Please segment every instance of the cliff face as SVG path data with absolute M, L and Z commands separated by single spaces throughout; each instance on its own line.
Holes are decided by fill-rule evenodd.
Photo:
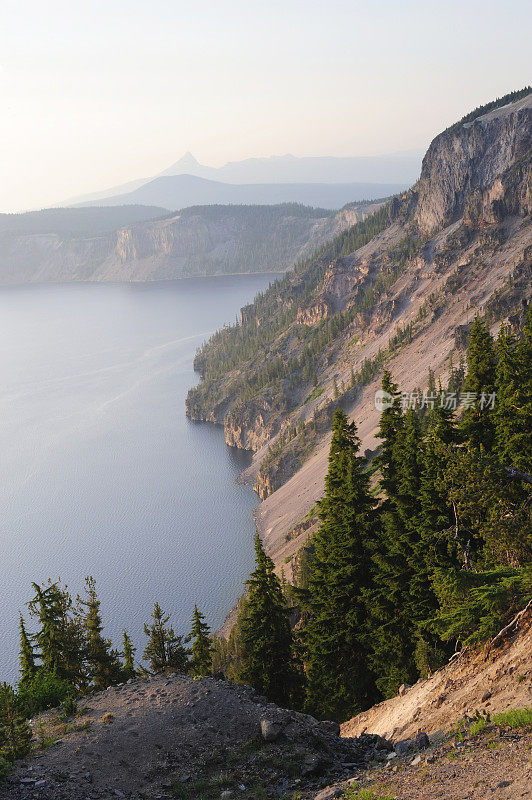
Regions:
M 167 280 L 191 276 L 242 272 L 283 271 L 340 231 L 378 207 L 379 203 L 358 203 L 336 214 L 292 204 L 276 206 L 210 206 L 191 208 L 165 218 L 123 226 L 114 231 L 97 234 L 68 235 L 56 232 L 32 234 L 0 229 L 0 283 L 12 283 L 56 281 L 132 281 Z
M 255 484 L 263 501 L 255 515 L 268 551 L 290 578 L 290 562 L 306 539 L 309 531 L 298 525 L 322 494 L 329 444 L 328 428 L 333 409 L 340 403 L 357 423 L 363 450 L 376 448 L 378 416 L 372 399 L 385 363 L 402 389 L 407 392 L 426 386 L 429 368 L 445 383 L 452 357 L 456 365 L 467 340 L 461 335 L 477 311 L 496 327 L 501 318 L 519 318 L 532 291 L 531 156 L 532 94 L 520 100 L 442 133 L 432 143 L 424 160 L 421 178 L 414 188 L 384 207 L 363 230 L 373 236 L 358 236 L 361 226 L 345 232 L 303 267 L 289 274 L 258 303 L 246 308 L 241 324 L 206 346 L 196 359 L 206 381 L 190 392 L 186 411 L 197 419 L 207 418 L 217 408 L 217 421 L 224 425 L 229 442 L 255 451 L 254 461 L 244 478 Z
M 530 95 L 521 100 L 490 112 L 469 123 L 456 126 L 438 136 L 431 144 L 423 161 L 421 177 L 417 185 L 418 200 L 415 217 L 421 231 L 427 233 L 462 216 L 467 202 L 473 196 L 493 191 L 495 182 L 508 168 L 527 158 L 532 144 L 530 121 L 532 103 Z M 498 201 L 501 184 L 499 180 L 493 199 Z M 518 195 L 514 193 L 512 202 L 519 202 Z

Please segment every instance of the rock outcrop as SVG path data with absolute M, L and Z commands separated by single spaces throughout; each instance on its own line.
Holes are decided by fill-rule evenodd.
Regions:
M 487 191 L 493 195 L 493 199 L 500 199 L 502 188 L 500 176 L 523 159 L 528 161 L 528 172 L 532 137 L 531 120 L 532 94 L 477 118 L 473 122 L 455 126 L 439 135 L 431 144 L 423 160 L 421 177 L 416 187 L 417 203 L 415 218 L 422 232 L 428 233 L 461 217 L 467 202 L 471 197 Z M 514 192 L 512 202 L 514 214 L 519 201 L 518 194 Z

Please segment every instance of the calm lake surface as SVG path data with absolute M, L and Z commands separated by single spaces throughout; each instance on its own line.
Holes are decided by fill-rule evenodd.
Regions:
M 198 380 L 191 367 L 195 350 L 214 329 L 233 321 L 237 312 L 274 278 L 271 274 L 186 280 L 163 284 L 117 285 L 83 284 L 0 288 L 0 680 L 16 681 L 18 664 L 18 612 L 32 596 L 31 582 L 60 577 L 76 596 L 87 574 L 94 575 L 102 604 L 106 635 L 119 647 L 122 629 L 127 626 L 142 656 L 144 637 L 141 624 L 149 618 L 155 599 L 169 612 L 177 632 L 187 632 L 194 601 L 215 628 L 238 597 L 253 564 L 253 509 L 258 499 L 250 487 L 237 485 L 236 479 L 250 457 L 225 445 L 221 428 L 188 422 L 183 409 L 187 390 Z

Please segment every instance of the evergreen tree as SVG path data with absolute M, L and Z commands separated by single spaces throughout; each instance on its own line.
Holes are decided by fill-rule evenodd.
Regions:
M 240 623 L 242 655 L 243 664 L 240 679 L 249 684 L 272 701 L 282 705 L 294 704 L 297 693 L 298 676 L 293 655 L 293 645 L 291 628 L 280 582 L 274 571 L 273 561 L 267 556 L 258 535 L 255 537 L 256 567 L 248 581 L 248 597 Z
M 325 495 L 319 502 L 320 527 L 313 539 L 314 553 L 308 567 L 308 578 L 305 598 L 308 614 L 304 635 L 307 684 L 306 708 L 314 715 L 342 720 L 369 706 L 375 697 L 374 681 L 367 664 L 366 613 L 363 594 L 368 580 L 368 562 L 367 545 L 375 530 L 375 502 L 369 491 L 368 477 L 364 470 L 365 460 L 357 455 L 360 444 L 354 423 L 349 422 L 344 412 L 339 409 L 334 414 L 328 473 L 325 480 Z
M 489 331 L 477 315 L 473 322 L 468 340 L 467 359 L 467 371 L 464 388 L 465 392 L 474 393 L 474 402 L 470 407 L 466 407 L 463 413 L 460 427 L 464 438 L 474 447 L 482 447 L 486 450 L 490 450 L 494 443 L 495 432 L 493 414 L 488 400 L 495 390 L 495 356 L 493 339 Z
M 30 727 L 17 707 L 14 689 L 5 682 L 0 687 L 0 755 L 5 761 L 12 762 L 27 755 L 30 750 L 30 744 L 32 736 Z
M 418 635 L 418 625 L 426 610 L 427 575 L 420 530 L 421 507 L 420 498 L 423 454 L 419 418 L 412 408 L 406 414 L 399 425 L 381 426 L 389 434 L 383 443 L 383 450 L 389 453 L 391 477 L 387 482 L 386 498 L 381 508 L 381 527 L 373 548 L 372 558 L 373 572 L 373 587 L 368 594 L 368 606 L 371 635 L 370 663 L 376 675 L 376 685 L 385 696 L 393 695 L 401 683 L 414 681 L 417 676 L 415 652 Z M 381 416 L 388 415 L 389 408 Z
M 125 628 L 123 631 L 123 649 L 122 654 L 124 661 L 122 672 L 124 680 L 128 680 L 134 676 L 136 672 L 134 662 L 134 658 L 136 649 L 133 645 L 132 641 Z
M 28 605 L 31 614 L 38 619 L 40 626 L 34 638 L 39 650 L 40 668 L 47 673 L 56 675 L 78 689 L 84 688 L 87 680 L 85 657 L 85 637 L 81 619 L 74 609 L 72 601 L 66 587 L 62 588 L 56 583 L 49 581 L 47 585 L 42 587 L 35 583 L 32 584 L 35 595 Z
M 420 486 L 420 500 L 421 506 L 420 529 L 429 573 L 432 577 L 436 569 L 445 569 L 458 566 L 457 555 L 457 543 L 455 533 L 455 523 L 452 506 L 445 487 L 444 477 L 449 461 L 449 454 L 457 441 L 457 434 L 453 410 L 445 405 L 445 400 L 440 387 L 439 395 L 440 400 L 430 412 L 423 450 L 423 463 Z
M 395 444 L 403 423 L 397 384 L 392 381 L 391 373 L 384 369 L 382 381 L 382 390 L 390 399 L 391 405 L 383 410 L 380 417 L 378 437 L 382 440 L 381 450 L 376 459 L 376 464 L 379 469 L 381 477 L 381 486 L 387 497 L 395 496 L 397 492 L 397 479 L 398 471 L 394 456 Z
M 121 677 L 121 667 L 118 655 L 112 648 L 110 640 L 102 636 L 103 626 L 100 611 L 100 602 L 97 596 L 95 580 L 89 575 L 85 580 L 85 598 L 78 597 L 79 604 L 85 608 L 83 624 L 86 640 L 86 655 L 89 671 L 89 676 L 96 690 L 103 689 L 119 681 Z
M 184 646 L 182 637 L 175 634 L 172 626 L 167 626 L 171 615 L 165 615 L 157 601 L 151 616 L 152 620 L 151 625 L 144 624 L 144 631 L 149 640 L 142 656 L 149 662 L 150 668 L 153 672 L 163 672 L 167 670 L 186 672 L 188 668 L 188 653 Z
M 532 304 L 530 305 L 521 340 L 516 340 L 505 326 L 501 326 L 497 344 L 497 355 L 498 359 L 496 385 L 497 391 L 496 428 L 497 452 L 501 465 L 508 467 L 512 466 L 525 472 L 530 472 L 532 468 L 532 438 L 530 434 L 532 427 Z
M 192 671 L 196 675 L 206 675 L 210 674 L 212 662 L 212 639 L 210 633 L 210 629 L 204 617 L 195 604 L 193 614 L 191 632 L 187 640 L 192 640 L 191 655 L 192 653 L 191 664 Z
M 30 638 L 26 630 L 25 623 L 22 614 L 20 614 L 19 622 L 20 640 L 19 662 L 20 668 L 20 684 L 25 684 L 31 681 L 34 677 L 36 673 L 36 669 L 34 651 Z

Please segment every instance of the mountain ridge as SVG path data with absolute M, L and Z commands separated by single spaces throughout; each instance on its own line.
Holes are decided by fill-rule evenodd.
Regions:
M 61 205 L 74 205 L 103 200 L 116 195 L 133 191 L 159 177 L 173 176 L 185 173 L 219 182 L 236 183 L 371 183 L 390 183 L 410 185 L 418 178 L 421 162 L 422 152 L 413 151 L 375 156 L 345 157 L 297 157 L 292 155 L 249 158 L 241 161 L 231 161 L 218 168 L 200 164 L 189 150 L 179 160 L 155 175 L 130 181 L 101 191 L 68 198 Z
M 300 203 L 304 205 L 332 210 L 338 209 L 351 202 L 368 201 L 393 194 L 406 188 L 406 184 L 388 183 L 339 183 L 335 184 L 319 183 L 229 183 L 189 174 L 159 176 L 128 193 L 106 197 L 107 206 L 131 204 L 161 206 L 170 210 L 181 209 L 197 205 L 219 204 L 275 205 L 282 203 Z M 97 199 L 75 207 L 94 206 L 100 204 Z

